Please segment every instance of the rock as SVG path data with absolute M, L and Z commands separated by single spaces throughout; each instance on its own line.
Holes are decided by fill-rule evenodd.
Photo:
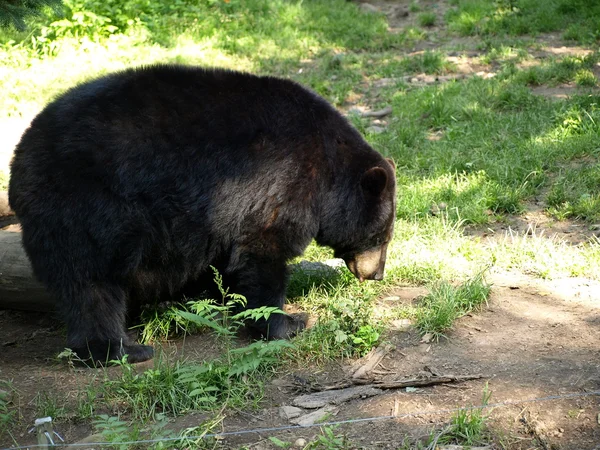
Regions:
M 290 420 L 290 422 L 300 426 L 309 426 L 319 422 L 325 421 L 329 417 L 332 415 L 336 415 L 340 409 L 332 406 L 327 406 L 305 415 L 298 418 Z
M 420 342 L 423 343 L 427 343 L 431 342 L 434 338 L 434 335 L 431 333 L 425 333 L 422 337 Z
M 392 329 L 393 329 L 397 331 L 407 331 L 411 328 L 412 324 L 410 320 L 411 319 L 399 319 L 391 321 Z
M 399 80 L 392 78 L 381 78 L 381 79 L 374 81 L 373 86 L 379 88 L 389 86 L 394 84 Z
M 296 440 L 293 445 L 296 447 L 303 448 L 307 445 L 307 441 L 305 439 L 301 438 L 300 438 Z
M 362 117 L 372 117 L 379 118 L 383 117 L 392 113 L 392 108 L 389 106 L 380 110 L 374 111 L 366 111 L 362 113 Z
M 379 134 L 385 131 L 385 128 L 373 125 L 369 127 L 365 130 L 369 133 L 374 134 Z
M 364 12 L 373 13 L 378 13 L 380 12 L 378 8 L 375 6 L 368 3 L 362 3 L 360 6 L 360 10 L 361 8 Z
M 300 396 L 295 398 L 292 402 L 294 406 L 310 409 L 320 408 L 326 405 L 338 405 L 355 398 L 375 396 L 381 394 L 382 390 L 368 386 L 356 386 L 349 388 L 325 391 Z
M 303 410 L 299 408 L 293 406 L 285 405 L 286 406 L 281 406 L 279 409 L 279 414 L 282 419 L 286 420 L 290 420 L 300 416 L 303 412 Z

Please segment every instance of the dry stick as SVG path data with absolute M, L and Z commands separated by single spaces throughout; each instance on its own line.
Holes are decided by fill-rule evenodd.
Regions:
M 389 352 L 393 349 L 393 345 L 386 345 L 382 347 L 378 347 L 375 351 L 371 353 L 367 359 L 366 363 L 357 369 L 352 376 L 353 379 L 363 378 L 377 366 Z
M 404 380 L 392 381 L 375 381 L 360 379 L 353 379 L 352 381 L 323 387 L 321 391 L 341 389 L 353 386 L 357 384 L 380 389 L 396 389 L 408 387 L 421 387 L 441 384 L 467 381 L 471 380 L 480 379 L 485 376 L 478 374 L 476 375 L 472 375 L 456 376 L 452 375 L 438 376 L 426 378 L 416 378 Z

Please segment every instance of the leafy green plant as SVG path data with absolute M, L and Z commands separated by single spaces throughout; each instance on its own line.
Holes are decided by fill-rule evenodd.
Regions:
M 110 443 L 112 448 L 116 450 L 126 450 L 131 447 L 130 441 L 134 441 L 140 439 L 139 430 L 137 427 L 130 427 L 128 423 L 122 420 L 117 417 L 105 415 L 99 415 L 92 423 L 95 429 L 98 431 L 104 442 Z
M 122 369 L 120 378 L 105 380 L 106 396 L 127 409 L 135 417 L 142 420 L 152 419 L 158 414 L 167 414 L 177 416 L 191 410 L 207 410 L 223 404 L 247 404 L 251 391 L 260 387 L 259 376 L 268 368 L 277 364 L 280 359 L 276 356 L 284 349 L 293 348 L 292 344 L 286 341 L 258 341 L 246 346 L 240 347 L 235 346 L 235 337 L 239 329 L 250 320 L 266 320 L 273 314 L 282 312 L 276 308 L 261 308 L 237 311 L 246 304 L 245 297 L 230 293 L 223 287 L 222 278 L 215 269 L 215 281 L 222 296 L 220 304 L 207 300 L 193 301 L 189 303 L 189 311 L 179 311 L 178 315 L 188 321 L 217 333 L 224 348 L 224 354 L 221 358 L 196 364 L 177 361 L 172 364 L 160 355 L 155 359 L 155 368 L 138 372 L 135 367 L 127 362 L 126 356 L 121 360 L 112 362 Z M 255 383 L 248 383 L 248 379 L 253 379 Z
M 186 319 L 179 314 L 180 311 L 187 311 L 186 305 L 180 304 L 163 304 L 156 306 L 148 307 L 143 310 L 140 316 L 141 324 L 137 326 L 142 329 L 140 341 L 144 344 L 150 344 L 154 342 L 166 341 L 174 337 L 184 336 L 192 333 L 197 330 L 197 326 Z
M 292 444 L 291 442 L 283 441 L 279 439 L 276 437 L 269 437 L 269 439 L 276 447 L 281 448 L 288 448 L 292 446 Z
M 314 440 L 309 443 L 305 448 L 307 450 L 311 449 L 318 450 L 316 449 L 325 450 L 341 450 L 350 449 L 351 445 L 345 435 L 340 435 L 335 433 L 337 427 L 329 426 L 321 427 L 321 434 Z

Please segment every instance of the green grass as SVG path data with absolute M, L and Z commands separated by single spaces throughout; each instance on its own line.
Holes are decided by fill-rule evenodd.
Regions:
M 436 441 L 443 444 L 457 444 L 467 446 L 474 446 L 480 444 L 486 444 L 488 436 L 487 429 L 487 423 L 488 415 L 484 414 L 481 406 L 485 407 L 491 398 L 491 393 L 486 382 L 483 392 L 481 405 L 476 407 L 466 409 L 462 409 L 456 412 L 451 419 L 449 426 L 445 429 L 436 437 Z
M 4 171 L 0 170 L 0 191 L 2 191 L 7 190 L 8 186 L 8 182 L 9 178 L 8 174 L 4 173 Z
M 600 0 L 454 0 L 444 19 L 411 2 L 410 13 L 417 13 L 417 26 L 390 33 L 385 15 L 363 14 L 355 3 L 342 0 L 256 0 L 151 2 L 146 0 L 67 0 L 64 18 L 49 13 L 29 21 L 28 31 L 0 30 L 0 117 L 30 117 L 61 91 L 91 77 L 133 65 L 167 62 L 227 67 L 292 78 L 311 88 L 344 111 L 360 105 L 374 110 L 390 105 L 394 112 L 384 119 L 382 134 L 366 134 L 373 121 L 354 114 L 349 118 L 375 148 L 396 161 L 398 190 L 395 236 L 390 245 L 384 282 L 359 283 L 345 267 L 322 269 L 316 265 L 292 272 L 287 301 L 318 317 L 317 325 L 294 340 L 294 347 L 280 356 L 278 348 L 234 343 L 229 332 L 240 319 L 229 318 L 212 329 L 228 338 L 218 358 L 206 361 L 176 360 L 160 355 L 149 370 L 121 363 L 80 388 L 69 401 L 41 392 L 33 403 L 37 414 L 93 421 L 95 428 L 118 449 L 129 438 L 173 435 L 160 424 L 189 411 L 258 406 L 263 394 L 262 385 L 281 363 L 308 364 L 361 356 L 387 339 L 386 320 L 409 316 L 419 331 L 439 338 L 450 331 L 456 319 L 486 303 L 490 290 L 480 270 L 516 270 L 539 278 L 584 277 L 600 280 L 600 242 L 596 237 L 576 246 L 538 231 L 531 234 L 496 231 L 516 215 L 523 215 L 536 201 L 553 221 L 576 220 L 591 233 L 600 220 L 600 174 L 599 169 L 600 101 L 596 77 L 599 55 L 535 57 L 540 47 L 531 38 L 550 32 L 580 46 L 598 41 L 600 19 Z M 423 86 L 406 80 L 417 73 L 438 76 L 458 73 L 459 67 L 448 58 L 447 48 L 413 52 L 413 46 L 427 37 L 433 24 L 453 35 L 474 36 L 472 46 L 482 52 L 479 62 L 497 73 L 493 78 L 474 77 Z M 145 313 L 145 342 L 165 340 L 192 325 L 205 331 L 223 311 L 197 301 L 187 312 L 204 318 L 191 321 L 171 308 Z M 458 413 L 440 442 L 478 443 L 485 434 L 485 418 L 474 410 Z M 427 286 L 430 294 L 413 305 L 381 311 L 376 300 L 400 283 Z M 12 392 L 0 395 L 0 431 L 14 429 L 17 411 Z M 557 100 L 534 94 L 537 88 L 573 85 L 575 96 Z M 333 258 L 332 251 L 312 244 L 302 258 L 315 263 Z M 336 445 L 341 436 L 324 431 L 313 445 Z M 202 434 L 219 423 L 219 415 L 187 435 Z M 484 240 L 469 234 L 488 229 L 496 230 L 495 239 Z M 0 190 L 7 187 L 7 176 L 0 173 Z M 193 445 L 183 440 L 180 447 Z
M 12 383 L 6 380 L 0 379 L 0 436 L 2 436 L 4 432 L 9 430 L 17 418 L 16 409 L 14 403 L 13 404 L 14 391 Z
M 600 21 L 600 2 L 596 0 L 549 0 L 542 2 L 534 0 L 458 0 L 455 5 L 447 14 L 446 18 L 450 30 L 461 35 L 480 35 L 484 36 L 536 34 L 563 31 L 565 38 L 584 43 L 593 43 L 598 37 L 598 25 Z
M 485 282 L 482 273 L 458 286 L 454 286 L 446 282 L 435 285 L 431 291 L 420 303 L 415 312 L 415 324 L 422 334 L 429 333 L 433 337 L 438 338 L 451 328 L 455 320 L 476 309 L 487 302 L 491 287 Z
M 435 25 L 437 18 L 436 14 L 432 12 L 425 12 L 418 15 L 418 22 L 420 26 L 425 27 L 430 27 L 434 25 Z

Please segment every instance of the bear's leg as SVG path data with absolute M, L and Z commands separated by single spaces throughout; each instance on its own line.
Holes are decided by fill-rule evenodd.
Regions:
M 127 302 L 126 294 L 119 286 L 108 283 L 90 283 L 83 285 L 77 289 L 71 289 L 68 295 L 62 295 L 62 311 L 67 323 L 67 344 L 83 361 L 91 358 L 94 363 L 104 364 L 112 360 L 119 360 L 127 353 L 129 362 L 134 363 L 144 361 L 153 357 L 153 347 L 133 343 L 127 336 L 125 330 L 125 325 Z
M 264 306 L 276 307 L 282 309 L 284 305 L 288 275 L 285 261 L 277 261 L 264 257 L 253 255 L 246 255 L 240 260 L 244 262 L 234 272 L 227 274 L 226 281 L 230 292 L 243 295 L 247 301 L 246 309 L 252 309 Z M 304 320 L 285 314 L 277 313 L 271 315 L 268 320 L 263 320 L 248 322 L 247 325 L 251 330 L 256 331 L 263 337 L 269 339 L 287 339 L 293 336 L 306 327 Z

